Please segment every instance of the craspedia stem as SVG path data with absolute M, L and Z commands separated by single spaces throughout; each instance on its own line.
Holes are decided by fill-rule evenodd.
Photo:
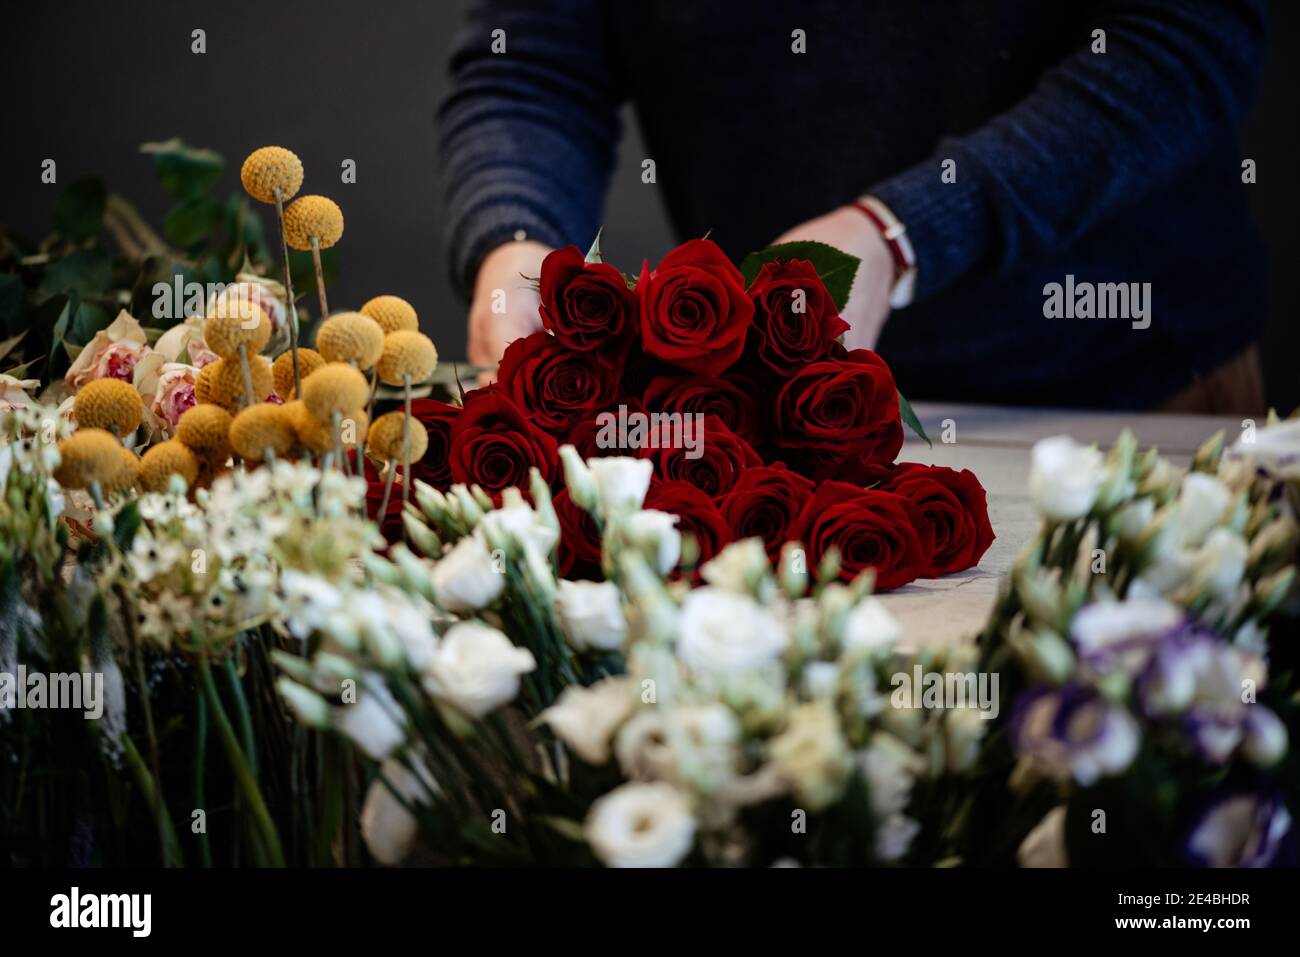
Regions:
M 383 497 L 377 517 L 377 522 L 382 529 L 383 520 L 386 514 L 397 466 L 396 461 L 389 461 L 388 466 Z
M 403 506 L 407 505 L 409 501 L 411 481 L 410 476 L 411 438 L 410 434 L 412 417 L 412 386 L 410 374 L 405 374 L 403 378 L 404 390 L 404 411 L 402 448 L 403 452 Z
M 286 292 L 286 304 L 288 309 L 290 338 L 295 396 L 301 396 L 301 382 L 298 358 L 299 326 L 292 280 L 288 247 L 285 234 L 283 195 L 281 188 L 277 187 L 274 189 L 275 203 L 284 270 L 284 284 Z
M 244 382 L 245 399 L 243 408 L 251 407 L 256 402 L 246 345 L 242 343 L 239 346 L 239 355 L 241 370 Z
M 322 322 L 329 318 L 329 309 L 327 301 L 320 251 L 319 237 L 312 236 L 311 241 L 311 249 L 318 292 Z
M 338 459 L 340 471 L 346 474 L 347 470 L 346 462 L 342 450 L 341 427 L 342 414 L 338 410 L 334 410 L 331 415 L 333 445 L 334 447 L 334 453 Z

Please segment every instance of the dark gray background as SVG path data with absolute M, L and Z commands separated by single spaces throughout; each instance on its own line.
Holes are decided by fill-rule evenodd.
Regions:
M 336 197 L 346 216 L 346 234 L 339 247 L 342 274 L 330 298 L 332 308 L 352 307 L 383 291 L 412 300 L 445 357 L 464 356 L 464 306 L 450 288 L 441 251 L 433 116 L 446 85 L 446 54 L 461 18 L 465 0 L 390 0 L 346 3 L 335 0 L 178 0 L 28 3 L 0 15 L 0 78 L 4 113 L 0 153 L 0 223 L 39 237 L 48 229 L 50 204 L 59 189 L 82 174 L 98 174 L 158 224 L 169 204 L 138 144 L 178 136 L 193 145 L 211 147 L 227 157 L 227 189 L 238 187 L 238 164 L 250 149 L 273 142 L 300 154 L 308 171 L 304 189 Z M 1260 96 L 1242 132 L 1243 155 L 1258 161 L 1259 181 L 1250 191 L 1253 209 L 1268 245 L 1272 270 L 1270 323 L 1264 350 L 1271 401 L 1287 412 L 1300 402 L 1295 360 L 1300 338 L 1292 314 L 1300 212 L 1295 174 L 1298 127 L 1296 63 L 1300 33 L 1300 2 L 1273 0 L 1270 44 Z M 606 212 L 605 253 L 616 262 L 635 264 L 661 255 L 673 241 L 654 187 L 640 182 L 641 147 L 634 123 L 629 123 Z M 60 186 L 40 185 L 40 163 L 46 156 L 57 159 Z M 347 157 L 357 162 L 357 183 L 340 183 L 340 163 Z M 191 54 L 191 30 L 207 30 L 207 54 Z

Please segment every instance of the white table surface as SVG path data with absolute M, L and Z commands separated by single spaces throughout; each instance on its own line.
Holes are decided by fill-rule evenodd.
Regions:
M 910 434 L 898 459 L 973 471 L 988 492 L 990 519 L 997 538 L 976 569 L 933 580 L 922 580 L 881 597 L 891 612 L 903 623 L 908 644 L 918 645 L 968 639 L 976 634 L 994 603 L 1001 578 L 1039 525 L 1027 494 L 1030 449 L 1037 440 L 1062 433 L 1107 450 L 1125 426 L 1132 428 L 1142 449 L 1154 445 L 1176 464 L 1186 464 L 1201 443 L 1219 429 L 1225 429 L 1231 442 L 1242 427 L 1241 418 L 1152 413 L 1107 413 L 930 403 L 917 403 L 914 408 L 934 446 L 930 447 Z M 946 419 L 952 422 L 955 442 L 940 441 Z

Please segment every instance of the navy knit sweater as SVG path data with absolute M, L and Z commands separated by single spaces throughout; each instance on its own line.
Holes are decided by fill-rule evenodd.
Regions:
M 735 258 L 768 244 L 781 231 L 869 192 L 881 198 L 906 225 L 920 264 L 915 303 L 891 315 L 878 345 L 909 397 L 1118 408 L 1149 407 L 1255 340 L 1264 318 L 1263 249 L 1247 213 L 1235 131 L 1257 83 L 1264 33 L 1262 0 L 938 0 L 633 2 L 629 0 L 483 0 L 474 4 L 452 60 L 453 87 L 439 114 L 449 250 L 455 279 L 466 290 L 484 253 L 520 229 L 546 244 L 588 244 L 602 220 L 602 199 L 615 160 L 621 103 L 633 103 L 674 225 L 683 238 L 710 233 Z M 1150 327 L 1138 330 L 1125 318 L 1045 318 L 1044 286 L 1080 283 L 1150 283 Z M 492 53 L 492 32 L 505 30 L 507 53 Z M 794 30 L 804 30 L 806 53 L 792 52 Z M 943 183 L 944 160 L 955 160 L 956 182 Z M 1105 53 L 1093 52 L 1097 29 L 1104 31 Z

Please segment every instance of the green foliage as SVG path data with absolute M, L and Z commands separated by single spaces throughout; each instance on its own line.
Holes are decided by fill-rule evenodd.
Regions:
M 809 261 L 816 270 L 838 309 L 843 309 L 849 298 L 856 273 L 860 262 L 858 258 L 827 244 L 813 241 L 799 241 L 779 244 L 748 254 L 739 267 L 747 285 L 752 283 L 766 263 L 779 259 L 791 260 L 796 259 Z

